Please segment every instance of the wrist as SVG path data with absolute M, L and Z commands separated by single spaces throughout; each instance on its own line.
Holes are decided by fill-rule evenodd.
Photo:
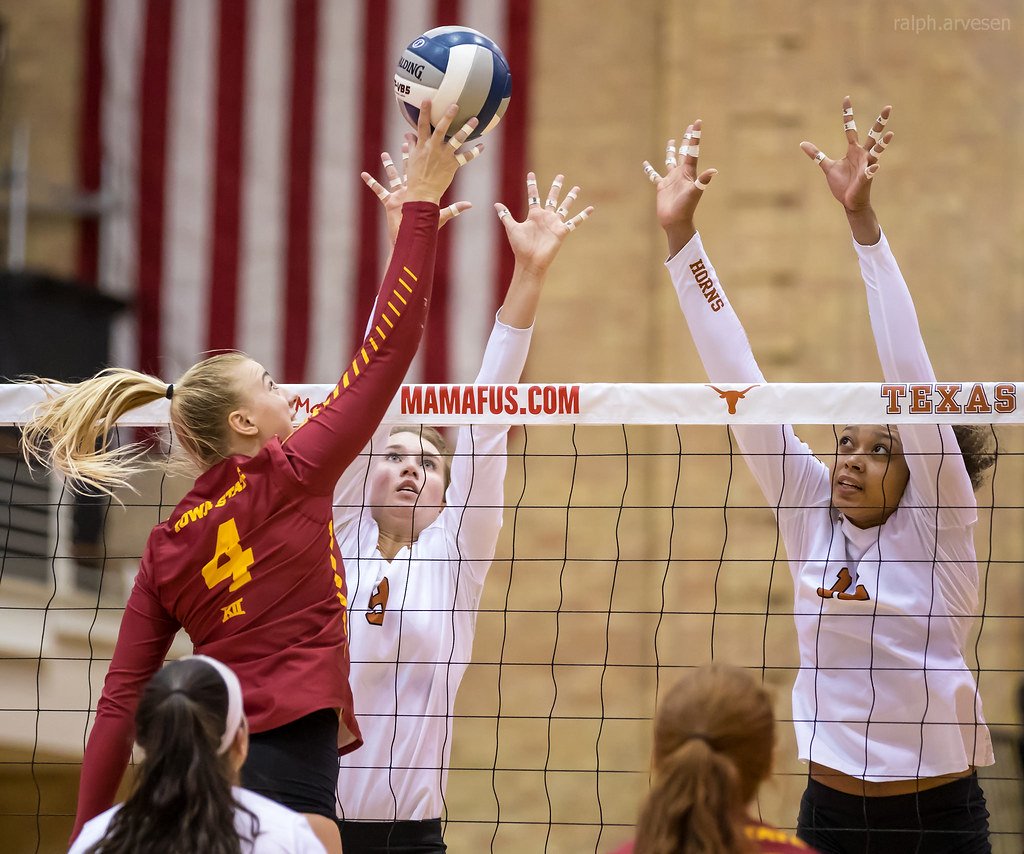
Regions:
M 669 258 L 675 256 L 692 238 L 697 231 L 693 219 L 681 221 L 663 225 L 668 243 Z

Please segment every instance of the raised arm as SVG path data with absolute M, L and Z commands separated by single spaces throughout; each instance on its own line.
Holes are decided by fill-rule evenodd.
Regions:
M 401 228 L 390 263 L 377 297 L 373 325 L 331 394 L 285 442 L 285 451 L 299 479 L 311 493 L 323 494 L 332 492 L 341 474 L 370 439 L 405 376 L 422 336 L 432 284 L 440 199 L 464 157 L 455 151 L 475 125 L 473 118 L 448 142 L 443 138 L 454 112 L 451 107 L 432 134 L 424 117 L 409 162 L 409 178 Z
M 673 138 L 666 146 L 666 174 L 662 178 L 646 160 L 643 169 L 657 189 L 656 206 L 658 220 L 668 239 L 669 258 L 666 263 L 690 332 L 709 379 L 715 384 L 742 383 L 752 387 L 765 382 L 744 330 L 705 251 L 694 223 L 695 210 L 716 169 L 697 172 L 702 123 L 699 119 L 688 127 L 678 152 Z M 771 426 L 733 425 L 733 430 L 752 471 L 771 506 L 797 506 L 827 495 L 828 471 L 796 437 L 790 425 Z M 750 390 L 721 390 L 711 387 L 732 405 Z M 730 393 L 737 397 L 729 402 Z
M 134 717 L 142 690 L 150 678 L 160 667 L 180 626 L 163 608 L 147 583 L 149 558 L 147 550 L 123 615 L 115 648 L 83 759 L 75 822 L 71 840 L 77 836 L 85 822 L 111 806 L 130 757 L 135 733 Z
M 811 142 L 800 143 L 803 151 L 820 165 L 833 196 L 842 204 L 850 226 L 865 286 L 872 330 L 886 382 L 935 383 L 936 377 L 924 343 L 910 291 L 880 227 L 869 195 L 879 167 L 879 158 L 895 135 L 884 130 L 891 113 L 891 105 L 882 109 L 868 134 L 868 141 L 860 144 L 849 96 L 843 102 L 844 127 L 847 139 L 847 153 L 841 160 L 831 160 Z M 921 504 L 942 507 L 950 523 L 968 524 L 976 519 L 976 502 L 973 489 L 951 425 L 906 424 L 898 428 L 911 476 L 910 485 Z
M 528 214 L 524 222 L 516 222 L 505 204 L 497 203 L 495 207 L 515 258 L 513 274 L 503 303 L 497 315 L 475 384 L 511 384 L 519 382 L 526 361 L 540 298 L 550 268 L 568 235 L 593 213 L 593 207 L 589 206 L 571 219 L 566 219 L 581 188 L 573 186 L 559 203 L 564 175 L 556 175 L 542 208 L 535 176 L 532 172 L 527 175 Z M 442 523 L 454 538 L 457 550 L 474 576 L 481 581 L 493 557 L 503 518 L 504 482 L 507 466 L 507 425 L 477 425 L 460 429 L 452 463 L 451 480 L 446 493 L 446 508 L 441 517 Z

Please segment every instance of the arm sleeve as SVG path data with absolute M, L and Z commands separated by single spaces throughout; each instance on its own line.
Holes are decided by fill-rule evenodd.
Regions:
M 699 234 L 695 234 L 685 247 L 666 262 L 690 333 L 711 383 L 763 384 L 765 379 L 755 359 L 746 334 L 722 287 L 702 244 Z M 776 508 L 806 506 L 809 500 L 828 499 L 829 471 L 796 436 L 790 425 L 731 425 L 750 469 L 768 502 Z
M 286 441 L 283 447 L 296 476 L 304 488 L 315 494 L 331 494 L 343 471 L 356 457 L 369 440 L 398 390 L 418 347 L 425 323 L 432 282 L 439 213 L 437 205 L 425 202 L 409 202 L 403 206 L 403 218 L 391 262 L 382 282 L 376 301 L 377 309 L 368 333 L 330 395 Z
M 935 383 L 935 375 L 921 333 L 911 294 L 883 233 L 876 245 L 864 246 L 854 243 L 866 289 L 870 320 L 885 381 L 899 383 Z M 904 424 L 899 430 L 910 475 L 910 485 L 921 505 L 940 508 L 940 524 L 972 524 L 977 518 L 975 495 L 951 425 Z
M 164 609 L 147 581 L 147 551 L 125 609 L 112 659 L 97 708 L 96 719 L 88 741 L 83 760 L 76 816 L 72 839 L 77 835 L 86 821 L 108 809 L 112 803 L 130 757 L 134 738 L 134 718 L 141 692 L 152 675 L 159 669 L 180 625 Z
M 508 425 L 473 425 L 459 430 L 442 517 L 442 522 L 455 545 L 457 559 L 463 569 L 467 569 L 475 580 L 482 582 L 492 560 L 503 520 L 504 482 L 507 466 L 507 447 Z M 532 336 L 532 328 L 522 329 L 509 326 L 496 319 L 475 381 L 478 385 L 518 383 L 524 368 Z

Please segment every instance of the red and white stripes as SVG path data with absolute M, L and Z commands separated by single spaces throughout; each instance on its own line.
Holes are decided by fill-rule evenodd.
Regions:
M 406 126 L 395 105 L 391 84 L 393 66 L 405 45 L 429 28 L 454 22 L 482 30 L 504 47 L 513 71 L 513 101 L 500 127 L 485 139 L 489 151 L 458 178 L 448 200 L 470 199 L 475 209 L 442 231 L 431 316 L 424 344 L 408 381 L 448 382 L 471 379 L 512 266 L 491 202 L 501 199 L 518 212 L 525 168 L 530 0 L 218 0 L 88 0 L 86 5 L 81 166 L 82 189 L 102 188 L 114 202 L 98 227 L 83 224 L 79 252 L 80 274 L 109 292 L 132 299 L 136 311 L 115 334 L 114 360 L 172 379 L 208 350 L 244 349 L 285 382 L 333 382 L 361 337 L 388 248 L 379 203 L 358 178 L 360 169 L 379 172 L 379 153 L 385 147 L 397 156 Z

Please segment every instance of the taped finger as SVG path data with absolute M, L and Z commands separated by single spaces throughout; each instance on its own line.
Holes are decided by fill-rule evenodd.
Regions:
M 671 169 L 677 166 L 677 157 L 676 159 L 677 149 L 675 143 L 675 139 L 670 139 L 667 144 L 666 148 L 665 163 L 666 167 Z
M 652 183 L 656 183 L 662 180 L 662 176 L 651 166 L 649 162 L 644 161 L 643 166 L 643 170 L 645 174 Z
M 556 211 L 560 218 L 565 219 L 577 197 L 580 190 L 580 186 L 573 186 L 570 190 L 563 202 Z
M 381 160 L 384 167 L 386 175 L 388 179 L 390 188 L 394 190 L 401 186 L 403 182 L 391 157 L 386 151 L 381 156 Z
M 381 201 L 386 201 L 390 195 L 389 191 L 374 178 L 367 173 L 363 172 L 361 176 L 364 182 L 375 194 Z
M 483 144 L 478 144 L 466 152 L 456 154 L 455 158 L 460 167 L 471 161 L 481 154 L 483 148 Z
M 475 126 L 472 118 L 464 124 L 447 142 L 453 149 L 458 149 L 467 139 Z
M 564 223 L 569 232 L 574 230 L 585 220 L 590 216 L 593 211 L 593 207 L 588 207 L 588 208 Z

